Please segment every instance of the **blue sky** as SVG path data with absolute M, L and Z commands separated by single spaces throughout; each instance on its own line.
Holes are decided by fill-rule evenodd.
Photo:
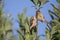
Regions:
M 4 4 L 4 10 L 3 10 L 6 14 L 11 13 L 14 20 L 13 31 L 14 29 L 14 35 L 17 36 L 17 34 L 15 30 L 16 30 L 20 27 L 18 27 L 18 23 L 15 21 L 18 20 L 17 14 L 20 13 L 22 13 L 24 7 L 25 8 L 26 6 L 27 10 L 27 14 L 26 12 L 27 16 L 31 16 L 29 17 L 34 16 L 35 16 L 35 12 L 36 12 L 35 8 L 31 6 L 34 6 L 32 2 L 29 0 L 3 0 L 5 1 Z M 47 21 L 50 21 L 51 19 L 48 12 L 49 8 L 51 10 L 53 10 L 53 7 L 49 4 L 52 3 L 57 6 L 58 6 L 58 3 L 54 0 L 48 0 L 51 2 L 49 2 L 42 6 L 44 7 L 40 9 L 40 10 L 44 16 Z M 47 27 L 44 23 L 40 22 L 38 22 L 38 35 L 45 34 L 45 28 Z M 40 37 L 43 39 L 41 40 L 46 40 L 46 38 L 44 37 Z

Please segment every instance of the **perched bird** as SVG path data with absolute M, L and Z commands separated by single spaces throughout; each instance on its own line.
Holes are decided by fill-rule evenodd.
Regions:
M 32 16 L 30 25 L 30 29 L 36 26 L 37 24 L 37 20 L 35 16 Z
M 37 20 L 38 20 L 47 24 L 49 23 L 45 20 L 45 19 L 42 13 L 38 10 L 36 12 L 36 16 Z

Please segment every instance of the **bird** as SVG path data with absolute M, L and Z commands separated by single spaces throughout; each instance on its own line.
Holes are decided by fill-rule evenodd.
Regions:
M 45 19 L 42 13 L 41 13 L 39 9 L 36 11 L 36 16 L 37 20 L 45 23 L 48 24 L 48 23 Z
M 35 16 L 32 16 L 30 25 L 30 29 L 32 29 L 32 28 L 37 26 L 37 20 Z

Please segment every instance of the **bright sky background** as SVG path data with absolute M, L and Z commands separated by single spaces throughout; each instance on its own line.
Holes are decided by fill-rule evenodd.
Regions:
M 17 36 L 17 35 L 16 30 L 19 28 L 17 23 L 16 20 L 18 20 L 17 14 L 20 13 L 22 13 L 24 7 L 25 8 L 26 6 L 27 10 L 27 16 L 31 16 L 30 17 L 35 15 L 36 10 L 35 9 L 35 8 L 31 6 L 34 6 L 32 2 L 29 0 L 3 0 L 5 1 L 4 6 L 4 12 L 7 13 L 11 13 L 13 18 L 14 18 L 14 26 L 13 24 L 14 35 Z M 49 4 L 52 3 L 57 6 L 58 6 L 58 3 L 54 0 L 48 0 L 51 1 L 46 4 L 42 6 L 44 7 L 40 9 L 40 10 L 44 16 L 47 21 L 50 21 L 51 19 L 49 15 L 49 14 L 48 10 L 51 9 L 49 10 L 53 10 L 53 7 Z M 40 22 L 38 22 L 38 35 L 45 34 L 45 28 L 47 27 L 44 23 Z M 41 40 L 46 40 L 46 38 L 44 37 L 40 37 L 43 39 Z M 16 36 L 16 40 L 17 40 L 17 38 Z

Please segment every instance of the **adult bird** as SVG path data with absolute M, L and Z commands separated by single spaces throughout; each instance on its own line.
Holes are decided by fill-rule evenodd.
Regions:
M 30 25 L 30 29 L 32 29 L 32 28 L 37 26 L 37 20 L 35 16 L 32 16 L 31 20 L 30 23 L 31 21 Z
M 48 24 L 48 23 L 45 19 L 43 15 L 40 11 L 41 10 L 37 10 L 36 12 L 36 16 L 37 20 L 45 23 Z

